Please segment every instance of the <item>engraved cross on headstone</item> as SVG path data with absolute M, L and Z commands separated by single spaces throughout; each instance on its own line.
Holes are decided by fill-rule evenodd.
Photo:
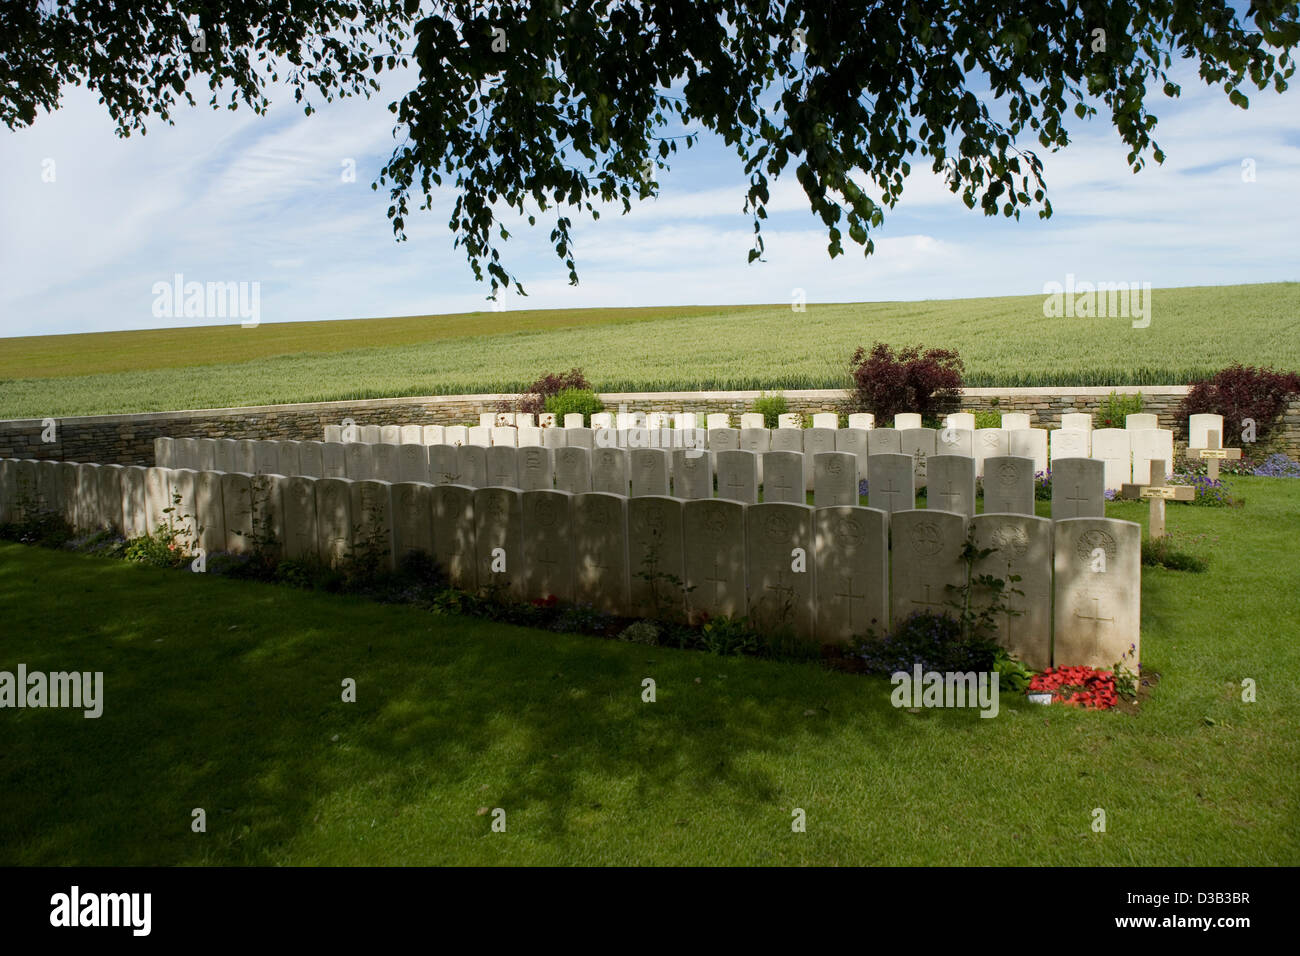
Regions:
M 925 600 L 911 599 L 910 603 L 916 605 L 942 607 L 944 606 L 942 602 L 931 599 L 931 591 L 932 585 L 928 583 L 924 585 L 925 589 Z
M 833 594 L 833 597 L 842 599 L 847 603 L 848 619 L 848 623 L 851 628 L 853 625 L 853 618 L 854 602 L 865 597 L 865 594 L 856 594 L 853 585 L 853 579 L 851 575 L 844 575 L 840 579 L 843 583 L 843 588 Z
M 1092 653 L 1095 655 L 1101 651 L 1101 639 L 1100 626 L 1104 623 L 1114 623 L 1115 619 L 1111 617 L 1101 617 L 1099 609 L 1099 598 L 1093 596 L 1092 601 L 1094 606 L 1091 615 L 1083 614 L 1076 608 L 1074 614 L 1078 620 L 1091 622 Z

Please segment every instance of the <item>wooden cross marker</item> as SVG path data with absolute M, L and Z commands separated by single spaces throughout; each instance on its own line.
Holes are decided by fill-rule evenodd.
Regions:
M 1147 485 L 1123 483 L 1120 496 L 1126 499 L 1146 499 L 1150 501 L 1148 537 L 1153 540 L 1165 535 L 1165 500 L 1192 501 L 1195 497 L 1195 489 L 1188 485 L 1165 485 L 1167 463 L 1162 460 L 1156 459 L 1150 461 L 1150 481 Z
M 1217 480 L 1219 476 L 1219 461 L 1224 460 L 1240 460 L 1242 456 L 1242 450 L 1238 448 L 1222 448 L 1219 430 L 1207 430 L 1206 447 L 1202 448 L 1188 448 L 1188 456 L 1198 458 L 1207 461 L 1207 475 L 1211 481 Z

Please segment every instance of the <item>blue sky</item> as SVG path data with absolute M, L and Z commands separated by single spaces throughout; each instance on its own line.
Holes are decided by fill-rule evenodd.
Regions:
M 580 286 L 571 287 L 548 242 L 549 224 L 514 229 L 504 255 L 531 294 L 505 296 L 505 309 L 728 303 L 788 302 L 797 288 L 812 302 L 875 301 L 1041 293 L 1046 283 L 1066 280 L 1151 283 L 1155 288 L 1300 279 L 1295 213 L 1300 203 L 1300 92 L 1251 94 L 1251 108 L 1242 112 L 1177 63 L 1182 98 L 1152 97 L 1166 162 L 1133 175 L 1124 164 L 1126 149 L 1103 115 L 1072 126 L 1073 145 L 1059 154 L 1042 154 L 1055 216 L 1045 223 L 1031 211 L 1018 222 L 971 211 L 922 162 L 915 163 L 901 202 L 875 233 L 877 254 L 827 257 L 825 230 L 809 212 L 792 174 L 775 187 L 765 229 L 766 261 L 746 264 L 753 228 L 742 210 L 746 183 L 735 153 L 707 136 L 659 175 L 660 195 L 621 217 L 611 208 L 595 223 L 574 215 Z M 153 285 L 181 273 L 188 282 L 260 282 L 262 323 L 469 311 L 491 307 L 446 227 L 452 193 L 438 193 L 433 210 L 408 216 L 409 242 L 395 243 L 387 217 L 388 192 L 369 188 L 393 147 L 390 102 L 404 91 L 396 74 L 376 98 L 324 104 L 309 118 L 281 91 L 267 116 L 198 107 L 176 113 L 174 126 L 151 121 L 148 134 L 119 140 L 103 108 L 82 88 L 67 89 L 61 109 L 26 130 L 3 133 L 0 169 L 0 336 L 211 324 L 211 320 L 160 320 L 153 315 Z M 355 160 L 356 182 L 342 181 L 346 160 Z M 1255 180 L 1243 182 L 1242 163 L 1253 159 Z

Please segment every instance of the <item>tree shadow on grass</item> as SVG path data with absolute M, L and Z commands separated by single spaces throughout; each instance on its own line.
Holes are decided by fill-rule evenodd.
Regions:
M 927 731 L 889 706 L 887 684 L 823 671 L 819 666 L 730 658 L 558 634 L 340 597 L 0 544 L 0 614 L 11 624 L 0 646 L 0 669 L 104 671 L 104 714 L 95 721 L 68 710 L 9 710 L 10 731 L 0 749 L 0 862 L 14 864 L 254 864 L 298 862 L 300 841 L 314 848 L 305 854 L 380 864 L 407 851 L 359 848 L 347 842 L 353 817 L 401 819 L 409 808 L 449 815 L 457 822 L 404 822 L 439 861 L 487 830 L 491 820 L 476 816 L 481 803 L 508 808 L 536 838 L 556 847 L 580 832 L 594 811 L 592 794 L 614 793 L 618 812 L 651 811 L 659 802 L 724 804 L 741 812 L 766 813 L 793 800 L 779 778 L 783 760 L 852 726 L 854 744 L 884 764 L 907 753 Z M 976 734 L 976 714 L 944 714 L 955 734 Z M 206 811 L 207 833 L 191 832 L 192 809 Z M 341 701 L 344 678 L 356 680 L 357 703 Z M 656 680 L 656 703 L 641 700 L 646 677 Z

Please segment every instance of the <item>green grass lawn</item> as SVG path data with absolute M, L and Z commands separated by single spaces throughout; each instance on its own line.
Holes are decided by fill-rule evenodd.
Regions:
M 104 670 L 107 700 L 100 720 L 58 710 L 0 710 L 0 864 L 886 864 L 1231 865 L 1300 863 L 1300 737 L 1295 730 L 1300 678 L 1298 551 L 1300 481 L 1231 478 L 1249 504 L 1237 511 L 1170 505 L 1168 525 L 1213 560 L 1201 575 L 1143 569 L 1143 664 L 1162 677 L 1139 715 L 1036 707 L 1005 693 L 998 718 L 982 720 L 974 710 L 906 712 L 889 706 L 889 682 L 830 672 L 820 667 L 643 647 L 430 614 L 418 610 L 0 543 L 0 670 Z M 1108 505 L 1110 516 L 1140 520 L 1146 504 Z M 507 832 L 493 833 L 483 807 L 506 810 Z M 1259 702 L 1242 704 L 1239 685 L 1246 676 L 1258 681 Z M 207 834 L 189 831 L 194 807 L 207 809 Z M 357 679 L 358 703 L 341 703 L 340 683 Z M 807 833 L 791 833 L 792 809 L 807 811 Z M 645 677 L 657 681 L 657 703 L 640 700 Z M 1107 810 L 1107 833 L 1089 828 L 1096 807 Z
M 61 416 L 435 394 L 510 391 L 524 387 L 545 372 L 581 367 L 599 390 L 750 389 L 841 387 L 852 350 L 877 341 L 957 348 L 964 361 L 969 386 L 1180 384 L 1237 362 L 1300 368 L 1300 282 L 1154 290 L 1150 327 L 1133 330 L 1129 318 L 1044 318 L 1042 295 L 975 299 L 817 305 L 793 314 L 789 305 L 512 312 L 347 321 L 196 328 L 0 340 L 0 418 Z

